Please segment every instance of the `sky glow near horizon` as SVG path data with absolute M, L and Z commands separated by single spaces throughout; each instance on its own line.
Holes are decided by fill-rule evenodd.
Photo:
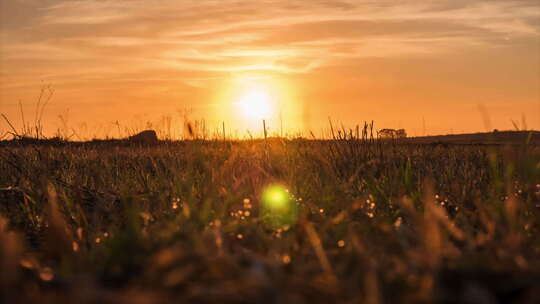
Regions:
M 540 129 L 540 2 L 533 0 L 371 1 L 366 0 L 258 1 L 88 0 L 0 0 L 0 112 L 5 114 L 17 125 L 21 125 L 19 99 L 28 115 L 32 113 L 41 86 L 49 83 L 56 91 L 43 121 L 51 132 L 60 126 L 58 116 L 68 117 L 73 128 L 87 127 L 89 135 L 114 135 L 111 122 L 119 121 L 134 128 L 146 128 L 150 120 L 155 128 L 167 116 L 206 120 L 210 129 L 225 122 L 229 134 L 260 131 L 260 123 L 237 115 L 234 105 L 242 95 L 253 94 L 253 87 L 262 87 L 277 105 L 268 121 L 270 130 L 313 131 L 318 134 L 328 126 L 328 117 L 347 126 L 373 120 L 378 128 L 404 128 L 413 135 L 484 131 L 489 128 L 513 129 L 511 121 L 525 121 L 529 128 Z M 9 128 L 2 121 L 0 134 Z

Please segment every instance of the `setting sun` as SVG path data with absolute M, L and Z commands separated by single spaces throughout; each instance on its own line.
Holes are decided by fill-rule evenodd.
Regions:
M 273 101 L 271 96 L 266 90 L 262 89 L 251 89 L 253 90 L 246 91 L 236 103 L 243 116 L 247 119 L 260 120 L 269 119 L 273 112 Z
M 215 123 L 224 125 L 228 133 L 241 138 L 245 136 L 263 137 L 263 119 L 265 122 L 267 134 L 291 134 L 301 129 L 303 125 L 303 104 L 302 97 L 298 95 L 294 83 L 289 77 L 276 75 L 269 73 L 237 73 L 222 81 L 216 89 L 213 98 L 213 114 L 212 118 Z

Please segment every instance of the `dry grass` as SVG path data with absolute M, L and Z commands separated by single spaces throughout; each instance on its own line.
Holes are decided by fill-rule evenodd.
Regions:
M 207 141 L 169 142 L 150 147 L 141 147 L 111 143 L 51 146 L 37 145 L 5 145 L 0 148 L 0 228 L 2 301 L 6 303 L 58 302 L 103 303 L 349 303 L 538 303 L 540 295 L 540 152 L 536 146 L 493 147 L 417 145 L 342 137 L 332 141 L 283 140 L 227 142 Z M 286 186 L 298 213 L 296 223 L 288 227 L 268 226 L 259 215 L 261 190 L 275 182 Z

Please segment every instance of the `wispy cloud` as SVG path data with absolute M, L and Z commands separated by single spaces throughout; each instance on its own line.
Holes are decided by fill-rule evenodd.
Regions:
M 296 57 L 307 57 L 330 64 L 328 55 L 349 56 L 376 56 L 409 55 L 444 52 L 456 41 L 471 46 L 478 44 L 508 45 L 508 39 L 521 38 L 539 39 L 539 24 L 533 21 L 540 17 L 540 5 L 534 1 L 442 1 L 436 2 L 412 1 L 400 5 L 393 1 L 309 1 L 292 3 L 288 1 L 155 1 L 150 4 L 146 0 L 114 1 L 80 0 L 50 2 L 20 22 L 27 25 L 22 28 L 6 27 L 3 31 L 5 44 L 1 53 L 7 59 L 54 57 L 70 60 L 84 56 L 101 60 L 103 56 L 116 56 L 133 58 L 139 63 L 141 57 L 148 57 L 148 62 L 173 60 L 182 62 L 186 56 L 200 61 L 201 68 L 208 69 L 203 59 L 211 63 L 217 61 L 230 62 L 230 69 L 243 69 L 237 64 L 253 63 L 260 59 L 259 66 L 272 65 L 271 58 L 285 62 Z M 21 8 L 38 2 L 15 0 Z M 23 45 L 36 52 L 19 52 Z M 7 9 L 17 11 L 17 4 L 11 4 Z M 285 70 L 295 71 L 294 67 Z
M 218 78 L 240 71 L 267 71 L 286 74 L 307 74 L 356 65 L 365 58 L 379 58 L 391 60 L 398 58 L 447 58 L 458 57 L 476 50 L 521 48 L 525 46 L 538 49 L 540 38 L 540 5 L 537 0 L 444 0 L 439 1 L 345 0 L 275 1 L 139 0 L 113 1 L 90 0 L 11 0 L 1 2 L 0 53 L 0 87 L 4 89 L 26 85 L 44 78 L 54 79 L 56 83 L 73 83 L 74 78 L 84 79 L 97 85 L 106 80 L 110 82 L 146 79 L 166 79 L 183 82 L 187 86 L 204 86 Z

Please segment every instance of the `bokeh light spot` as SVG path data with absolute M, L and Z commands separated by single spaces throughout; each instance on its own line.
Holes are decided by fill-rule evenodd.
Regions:
M 269 209 L 278 210 L 282 210 L 288 208 L 289 202 L 288 193 L 286 192 L 284 187 L 277 185 L 268 187 L 263 194 L 263 202 Z
M 263 191 L 261 199 L 262 205 L 262 210 L 261 214 L 263 222 L 272 228 L 276 229 L 294 224 L 296 220 L 298 212 L 296 203 L 287 189 L 287 188 L 281 185 L 270 185 Z

